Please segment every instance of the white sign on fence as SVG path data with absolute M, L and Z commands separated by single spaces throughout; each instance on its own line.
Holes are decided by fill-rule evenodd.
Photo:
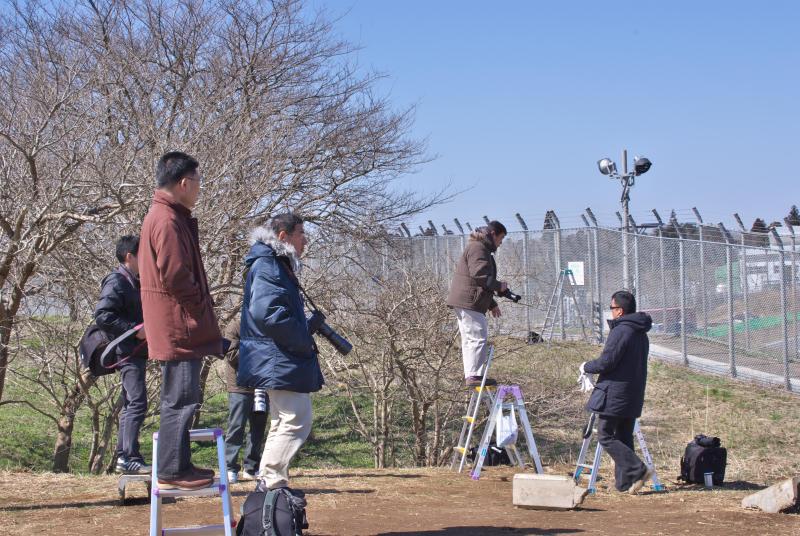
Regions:
M 584 261 L 573 261 L 568 263 L 568 269 L 572 271 L 575 281 L 576 285 L 580 286 L 584 285 Z

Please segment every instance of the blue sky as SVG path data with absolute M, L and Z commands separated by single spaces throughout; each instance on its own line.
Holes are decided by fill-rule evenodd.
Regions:
M 356 56 L 360 68 L 377 70 L 388 75 L 377 88 L 398 107 L 417 106 L 413 136 L 428 139 L 428 152 L 437 158 L 401 180 L 402 187 L 424 194 L 450 183 L 453 189 L 467 191 L 423 217 L 452 227 L 453 216 L 477 224 L 483 214 L 515 225 L 513 214 L 520 211 L 532 228 L 540 228 L 545 210 L 555 209 L 565 226 L 581 225 L 579 214 L 590 205 L 606 224 L 615 223 L 621 187 L 597 172 L 596 161 L 606 155 L 619 163 L 622 149 L 651 158 L 653 169 L 637 180 L 630 207 L 638 221 L 652 221 L 652 207 L 666 214 L 673 208 L 685 219 L 691 218 L 691 206 L 698 206 L 706 221 L 733 223 L 732 212 L 739 212 L 748 226 L 754 218 L 782 219 L 792 204 L 800 204 L 796 156 L 800 143 L 800 2 L 682 1 L 532 1 L 528 2 L 313 0 L 310 7 L 322 7 L 335 19 L 339 36 L 361 47 Z

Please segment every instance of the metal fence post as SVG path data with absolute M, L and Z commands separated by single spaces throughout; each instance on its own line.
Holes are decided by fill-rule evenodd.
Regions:
M 677 220 L 673 218 L 671 222 L 678 236 L 679 254 L 679 269 L 680 291 L 680 330 L 682 354 L 684 365 L 689 365 L 687 346 L 686 319 L 686 280 L 684 256 L 684 238 Z
M 749 303 L 749 286 L 746 235 L 747 231 L 738 213 L 733 214 L 739 226 L 741 234 L 741 256 L 740 265 L 741 283 L 743 295 L 744 309 L 745 345 L 746 350 L 750 350 L 751 344 L 750 340 Z
M 430 219 L 428 222 L 432 232 L 433 244 L 433 254 L 434 258 L 433 262 L 434 264 L 433 269 L 437 280 L 440 279 L 440 259 L 439 246 L 438 233 L 435 226 Z
M 400 236 L 407 238 L 408 250 L 408 254 L 405 258 L 406 266 L 408 270 L 413 270 L 414 266 L 414 261 L 413 242 L 411 234 L 406 224 L 401 222 L 400 227 L 401 231 Z
M 450 280 L 450 270 L 452 262 L 450 251 L 450 236 L 453 233 L 449 231 L 444 224 L 441 225 L 443 232 L 444 245 L 445 253 L 445 276 L 448 281 Z
M 636 296 L 637 300 L 643 300 L 639 303 L 641 308 L 645 308 L 644 297 L 639 295 L 640 282 L 639 275 L 639 235 L 638 228 L 634 219 L 631 215 L 628 215 L 630 227 L 633 231 L 633 251 L 634 273 L 633 286 L 632 293 Z
M 692 209 L 698 222 L 700 257 L 701 289 L 701 303 L 703 322 L 703 332 L 705 337 L 708 337 L 708 324 L 707 307 L 706 284 L 705 258 L 704 247 L 704 235 L 703 231 L 704 225 L 703 220 L 697 208 L 693 207 Z
M 555 212 L 550 210 L 551 220 L 555 230 L 554 251 L 554 256 L 557 272 L 560 274 L 562 270 L 561 255 L 561 232 L 560 221 Z M 559 308 L 560 314 L 560 319 L 561 339 L 566 341 L 565 318 L 564 296 L 562 295 L 561 299 L 562 301 Z
M 516 213 L 516 217 L 523 231 L 522 253 L 523 255 L 523 290 L 526 302 L 530 303 L 529 275 L 528 246 L 528 227 L 526 223 L 519 213 Z M 533 342 L 532 333 L 532 328 L 531 307 L 525 307 L 526 327 L 527 330 L 526 335 L 528 342 Z
M 587 296 L 589 311 L 589 317 L 591 324 L 592 333 L 594 333 L 594 318 L 593 309 L 595 301 L 594 276 L 594 271 L 592 241 L 592 235 L 590 231 L 590 225 L 588 220 L 584 214 L 581 214 L 581 218 L 586 228 L 587 248 L 586 254 L 585 271 L 585 284 L 588 289 Z M 586 281 L 586 276 L 590 271 L 592 276 L 588 278 L 588 284 Z
M 797 284 L 796 241 L 796 234 L 789 218 L 785 218 L 784 221 L 790 233 L 792 246 L 791 261 L 791 286 L 792 300 L 791 313 L 792 323 L 794 327 L 795 359 L 800 358 L 800 339 L 798 330 L 797 305 L 797 294 L 796 290 Z
M 782 321 L 783 349 L 783 359 L 785 386 L 787 390 L 791 390 L 789 363 L 788 319 L 786 285 L 786 277 L 785 254 L 783 243 L 775 228 L 773 226 L 771 231 L 779 249 L 780 269 L 780 287 L 781 299 Z
M 462 254 L 465 247 L 465 235 L 464 230 L 460 222 L 457 218 L 454 218 L 454 222 L 460 234 L 460 244 L 461 252 Z
M 667 280 L 664 274 L 664 223 L 659 215 L 657 210 L 653 208 L 653 216 L 655 216 L 658 223 L 658 258 L 659 268 L 661 271 L 661 329 L 666 332 L 667 326 Z
M 604 339 L 602 309 L 601 305 L 602 297 L 599 246 L 599 235 L 598 222 L 591 209 L 587 207 L 585 211 L 592 224 L 594 272 L 594 296 L 595 300 L 592 304 L 593 316 L 596 316 L 597 334 L 597 339 L 599 343 L 603 343 Z
M 737 375 L 736 364 L 735 341 L 734 302 L 734 296 L 732 248 L 732 240 L 727 230 L 721 222 L 718 225 L 726 244 L 726 262 L 728 295 L 727 300 L 728 330 L 729 360 L 729 368 L 731 376 L 735 378 Z

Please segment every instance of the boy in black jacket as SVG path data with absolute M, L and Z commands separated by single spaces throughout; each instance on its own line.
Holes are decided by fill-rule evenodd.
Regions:
M 147 393 L 145 381 L 146 365 L 146 354 L 138 349 L 145 336 L 143 327 L 135 336 L 124 341 L 117 346 L 118 359 L 123 391 L 123 406 L 119 419 L 119 429 L 115 454 L 116 462 L 116 472 L 127 474 L 146 474 L 151 472 L 151 466 L 145 463 L 139 449 L 139 433 L 147 411 Z M 120 263 L 117 269 L 103 279 L 100 298 L 94 313 L 96 324 L 114 339 L 144 321 L 143 317 L 139 285 L 137 256 L 139 245 L 139 236 L 127 235 L 119 239 L 116 246 L 116 256 Z

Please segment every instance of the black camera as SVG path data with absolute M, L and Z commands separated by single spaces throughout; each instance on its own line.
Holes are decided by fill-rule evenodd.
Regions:
M 314 310 L 307 319 L 309 331 L 310 335 L 318 334 L 322 336 L 342 355 L 347 355 L 352 349 L 352 344 L 330 327 L 325 321 L 326 317 L 320 310 Z
M 506 288 L 506 290 L 497 294 L 501 297 L 507 298 L 515 303 L 518 303 L 522 298 L 522 296 L 513 292 L 508 288 Z

